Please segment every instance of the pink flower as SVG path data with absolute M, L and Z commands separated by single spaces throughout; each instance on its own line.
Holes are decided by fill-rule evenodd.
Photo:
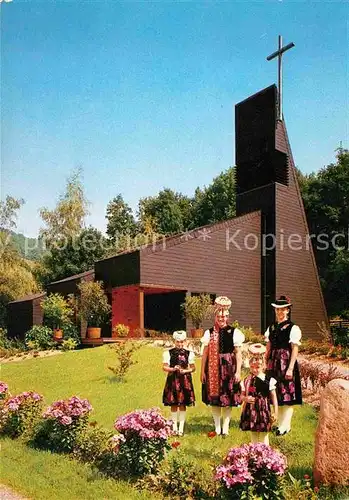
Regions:
M 4 382 L 0 381 L 0 395 L 7 393 L 8 393 L 8 385 Z
M 254 482 L 254 475 L 258 475 L 259 470 L 265 471 L 266 469 L 277 475 L 284 475 L 287 466 L 286 457 L 280 453 L 274 450 L 270 447 L 261 443 L 256 444 L 244 445 L 238 448 L 234 448 L 230 449 L 225 459 L 224 464 L 216 468 L 216 479 L 222 482 L 227 488 L 231 488 L 238 484 L 245 484 Z
M 44 414 L 44 418 L 57 418 L 62 424 L 62 417 L 69 417 L 70 420 L 76 419 L 82 417 L 86 415 L 92 410 L 92 406 L 90 405 L 89 401 L 85 399 L 81 399 L 77 396 L 73 396 L 67 400 L 60 400 L 53 403 L 49 406 Z
M 160 413 L 159 408 L 153 408 L 149 410 L 136 410 L 120 417 L 115 422 L 114 427 L 120 432 L 126 435 L 131 434 L 137 434 L 144 439 L 152 439 L 154 438 L 166 440 L 169 436 L 173 434 L 172 427 L 172 422 L 166 420 Z
M 60 422 L 64 425 L 70 425 L 72 422 L 72 418 L 68 416 L 63 416 L 60 420 Z

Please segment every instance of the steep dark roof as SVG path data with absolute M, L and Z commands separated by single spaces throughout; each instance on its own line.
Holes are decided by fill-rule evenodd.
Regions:
M 51 285 L 64 282 L 75 280 L 94 274 L 94 269 L 86 271 L 85 272 L 70 276 L 66 278 L 53 282 L 52 282 L 48 285 Z
M 46 293 L 44 292 L 40 292 L 40 293 L 28 295 L 15 300 L 8 303 L 10 304 L 34 300 L 38 298 L 45 297 L 46 295 Z

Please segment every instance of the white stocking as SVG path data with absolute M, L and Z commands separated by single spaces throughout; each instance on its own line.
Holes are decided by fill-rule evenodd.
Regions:
M 231 415 L 231 407 L 223 407 L 222 410 L 223 423 L 222 432 L 224 435 L 228 435 L 229 433 L 229 426 Z
M 173 412 L 171 410 L 171 419 L 173 423 L 173 430 L 176 434 L 177 433 L 177 429 L 178 415 L 177 411 Z
M 217 435 L 220 435 L 221 433 L 221 407 L 216 406 L 212 406 L 212 413 L 215 425 L 215 431 Z
M 178 430 L 180 435 L 182 435 L 184 431 L 184 426 L 186 415 L 186 411 L 179 411 L 179 430 Z
M 280 406 L 279 409 L 279 423 L 278 428 L 281 434 L 282 433 L 287 431 L 288 432 L 291 428 L 291 422 L 293 414 L 293 408 L 294 407 L 285 405 L 286 406 Z
M 259 441 L 259 433 L 257 432 L 252 432 L 251 430 L 251 442 L 254 443 L 258 443 Z
M 284 423 L 286 432 L 287 431 L 290 431 L 291 427 L 291 422 L 293 414 L 294 408 L 291 406 L 286 406 L 285 409 Z
M 267 432 L 259 432 L 259 441 L 260 443 L 264 443 L 265 445 L 269 445 L 269 436 Z

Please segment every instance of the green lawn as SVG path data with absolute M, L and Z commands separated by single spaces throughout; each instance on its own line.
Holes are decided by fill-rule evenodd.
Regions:
M 12 394 L 27 390 L 35 390 L 44 395 L 47 405 L 55 400 L 68 397 L 75 394 L 89 399 L 94 409 L 91 415 L 91 419 L 106 427 L 111 428 L 116 417 L 133 409 L 161 406 L 162 392 L 166 375 L 161 371 L 162 349 L 150 347 L 144 347 L 135 354 L 139 364 L 132 366 L 124 383 L 116 382 L 107 367 L 113 363 L 114 357 L 113 351 L 107 347 L 98 347 L 40 359 L 34 359 L 3 365 L 1 379 L 8 383 Z M 138 492 L 128 484 L 109 480 L 96 475 L 90 468 L 65 457 L 30 449 L 18 441 L 4 440 L 1 482 L 32 498 L 92 499 L 117 498 L 150 498 L 150 495 Z M 240 409 L 233 409 L 230 436 L 225 441 L 218 437 L 211 439 L 207 437 L 207 432 L 213 429 L 212 420 L 209 408 L 201 403 L 201 391 L 199 381 L 199 360 L 197 370 L 194 379 L 197 401 L 195 408 L 189 408 L 187 414 L 186 435 L 181 440 L 181 450 L 204 465 L 218 463 L 230 447 L 239 445 L 249 441 L 249 433 L 241 432 L 238 428 Z M 313 457 L 314 437 L 317 421 L 316 414 L 310 406 L 296 407 L 292 433 L 286 437 L 278 438 L 271 436 L 271 445 L 287 455 L 290 473 L 300 478 L 305 474 L 311 474 Z M 169 409 L 164 409 L 165 414 L 169 416 Z

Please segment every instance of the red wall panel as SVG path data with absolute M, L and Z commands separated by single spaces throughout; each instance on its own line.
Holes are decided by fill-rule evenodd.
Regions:
M 112 327 L 117 324 L 120 323 L 127 325 L 130 329 L 130 336 L 132 336 L 135 329 L 140 327 L 139 319 L 140 317 L 139 311 L 140 307 L 140 294 L 138 286 L 124 286 L 112 289 Z

